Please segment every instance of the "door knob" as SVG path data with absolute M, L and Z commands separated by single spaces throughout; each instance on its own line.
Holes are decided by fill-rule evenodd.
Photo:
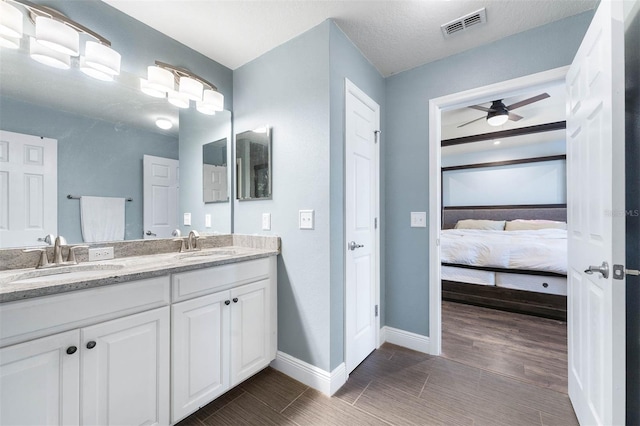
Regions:
M 147 230 L 146 233 L 147 236 L 157 236 L 154 232 L 153 234 L 150 230 Z
M 595 272 L 601 273 L 604 279 L 608 278 L 609 274 L 609 267 L 608 262 L 604 261 L 601 266 L 589 266 L 584 272 L 590 275 L 591 275 Z
M 349 250 L 354 251 L 355 249 L 364 247 L 364 245 L 360 244 L 358 244 L 354 241 L 352 241 L 348 243 L 348 246 Z

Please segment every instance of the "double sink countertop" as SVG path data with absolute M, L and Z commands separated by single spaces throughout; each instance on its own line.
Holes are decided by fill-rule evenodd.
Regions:
M 8 302 L 78 290 L 161 276 L 272 256 L 279 254 L 279 239 L 275 237 L 254 237 L 261 240 L 258 244 L 252 244 L 252 235 L 233 239 L 232 245 L 206 248 L 194 251 L 138 255 L 102 261 L 81 262 L 76 265 L 65 265 L 40 269 L 34 267 L 21 269 L 9 269 L 0 271 L 0 303 Z

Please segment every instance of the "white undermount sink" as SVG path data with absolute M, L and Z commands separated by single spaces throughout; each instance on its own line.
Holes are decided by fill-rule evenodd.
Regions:
M 30 270 L 12 273 L 3 273 L 0 277 L 0 284 L 6 284 L 19 282 L 24 283 L 43 281 L 75 279 L 89 278 L 103 274 L 107 271 L 113 271 L 122 269 L 125 265 L 117 264 L 97 264 L 83 263 L 85 264 L 68 265 L 38 269 L 34 269 Z

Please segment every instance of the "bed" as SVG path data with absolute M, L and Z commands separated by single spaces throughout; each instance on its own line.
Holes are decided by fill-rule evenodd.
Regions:
M 535 205 L 529 206 L 464 207 L 444 207 L 440 242 L 442 291 L 443 299 L 557 319 L 566 320 L 566 272 L 567 268 L 566 237 L 566 205 Z

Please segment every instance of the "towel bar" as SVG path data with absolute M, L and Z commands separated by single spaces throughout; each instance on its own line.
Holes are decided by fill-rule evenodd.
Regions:
M 70 194 L 68 194 L 67 197 L 67 199 L 80 199 L 80 196 L 74 196 Z M 125 199 L 125 200 L 129 202 L 131 202 L 134 200 L 130 197 Z

